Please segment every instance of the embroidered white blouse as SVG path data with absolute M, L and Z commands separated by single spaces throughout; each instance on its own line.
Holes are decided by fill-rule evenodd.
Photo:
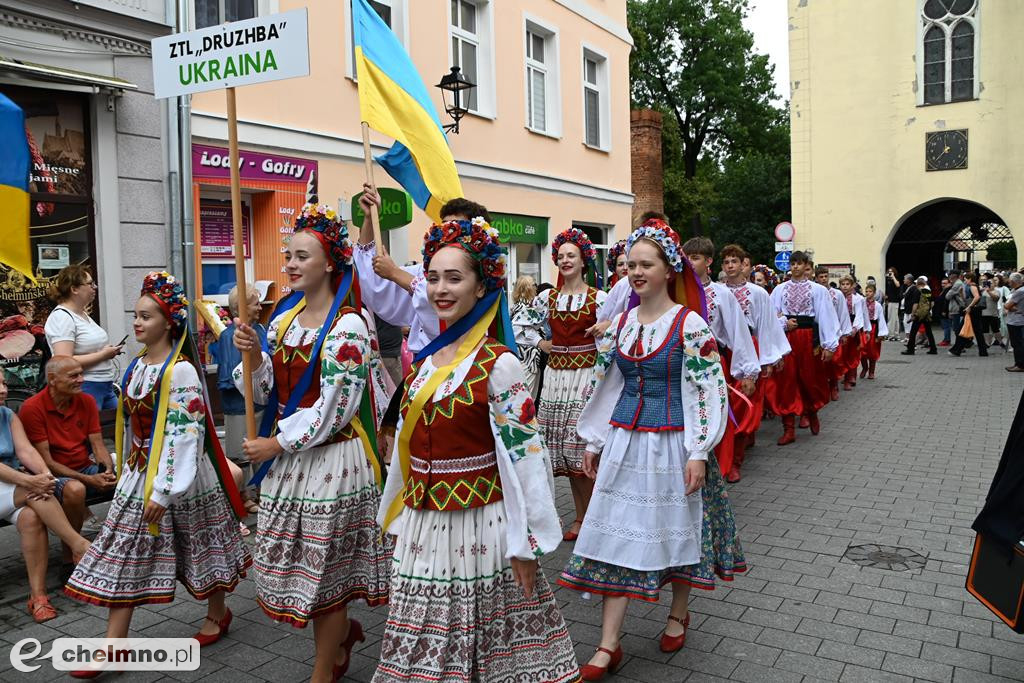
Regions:
M 791 348 L 777 315 L 771 304 L 770 297 L 765 289 L 752 283 L 746 282 L 738 285 L 727 284 L 727 286 L 736 299 L 749 327 L 757 339 L 758 356 L 761 366 L 773 365 L 790 352 Z
M 374 273 L 372 262 L 377 250 L 373 242 L 364 245 L 356 244 L 353 250 L 353 259 L 358 276 L 363 304 L 391 325 L 410 328 L 408 340 L 409 349 L 414 355 L 440 334 L 440 328 L 438 318 L 427 297 L 426 284 L 422 263 L 401 268 L 413 277 L 411 294 L 395 283 L 380 277 Z
M 795 281 L 791 280 L 780 284 L 771 292 L 770 299 L 777 314 L 784 317 L 801 316 L 814 316 L 818 325 L 820 344 L 827 350 L 834 351 L 838 347 L 840 324 L 835 303 L 829 289 L 809 280 Z

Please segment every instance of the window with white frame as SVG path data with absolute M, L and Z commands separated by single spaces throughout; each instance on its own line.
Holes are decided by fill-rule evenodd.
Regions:
M 472 113 L 488 117 L 495 116 L 495 79 L 493 45 L 493 21 L 491 0 L 450 0 L 449 28 L 451 44 L 451 65 L 459 67 L 463 76 L 476 85 L 469 93 L 468 109 Z
M 254 18 L 258 13 L 258 0 L 194 0 L 194 24 L 196 29 L 217 26 L 226 22 L 231 22 Z
M 977 31 L 980 0 L 920 0 L 921 38 L 919 49 L 920 77 L 923 85 L 919 98 L 919 104 L 935 104 L 975 99 L 978 95 L 977 79 L 978 49 Z
M 560 119 L 558 89 L 558 59 L 557 32 L 532 20 L 527 20 L 525 31 L 526 126 L 531 130 L 551 135 L 560 135 Z
M 608 85 L 609 81 L 607 57 L 590 48 L 584 47 L 582 61 L 583 69 L 582 78 L 583 82 L 584 142 L 588 146 L 601 149 L 608 149 L 610 141 L 610 128 L 609 119 L 610 115 Z
M 392 30 L 400 42 L 406 45 L 405 24 L 406 0 L 367 0 L 370 6 Z M 347 42 L 349 57 L 348 77 L 356 79 L 354 31 L 350 3 L 346 2 L 347 8 Z

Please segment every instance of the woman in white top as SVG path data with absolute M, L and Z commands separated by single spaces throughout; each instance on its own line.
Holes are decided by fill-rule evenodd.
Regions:
M 87 308 L 96 300 L 97 288 L 88 266 L 76 264 L 64 268 L 59 272 L 51 286 L 50 297 L 59 303 L 47 318 L 44 329 L 47 341 L 53 355 L 73 356 L 83 367 L 85 381 L 82 387 L 83 392 L 95 398 L 99 410 L 113 409 L 117 408 L 117 395 L 113 389 L 119 371 L 112 360 L 123 351 L 123 341 L 115 346 L 110 345 L 108 334 L 87 314 Z

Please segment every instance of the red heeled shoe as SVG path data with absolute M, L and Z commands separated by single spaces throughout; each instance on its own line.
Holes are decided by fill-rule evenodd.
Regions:
M 219 641 L 223 636 L 227 634 L 233 618 L 232 611 L 228 608 L 222 618 L 216 622 L 219 628 L 217 634 L 204 634 L 199 632 L 192 637 L 199 642 L 200 647 L 211 645 Z
M 684 627 L 683 633 L 677 636 L 670 636 L 665 633 L 662 634 L 660 641 L 660 648 L 662 652 L 671 653 L 682 649 L 685 644 L 687 634 L 690 621 L 690 616 L 689 611 L 684 621 L 670 614 L 667 618 L 680 624 Z
M 350 618 L 350 625 L 348 637 L 340 646 L 345 649 L 346 655 L 346 659 L 344 663 L 340 665 L 334 665 L 332 672 L 333 680 L 338 681 L 344 676 L 348 669 L 351 661 L 351 651 L 356 642 L 364 642 L 366 639 L 360 622 Z
M 575 532 L 570 530 L 568 530 L 563 533 L 563 541 L 575 541 L 579 535 L 578 531 Z M 583 520 L 577 519 L 572 523 L 582 525 Z
M 582 681 L 599 681 L 608 673 L 613 672 L 620 664 L 623 657 L 623 652 L 620 643 L 614 652 L 602 647 L 598 647 L 596 651 L 608 654 L 610 658 L 608 664 L 602 667 L 590 664 L 585 665 L 580 672 Z
M 79 679 L 94 679 L 101 675 L 102 670 L 79 670 L 69 672 L 69 674 L 72 678 Z

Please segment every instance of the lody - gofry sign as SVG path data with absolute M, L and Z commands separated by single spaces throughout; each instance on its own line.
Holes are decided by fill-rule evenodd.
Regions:
M 152 40 L 152 47 L 155 97 L 163 98 L 308 75 L 309 71 L 307 10 L 303 8 L 286 12 L 158 38 Z

